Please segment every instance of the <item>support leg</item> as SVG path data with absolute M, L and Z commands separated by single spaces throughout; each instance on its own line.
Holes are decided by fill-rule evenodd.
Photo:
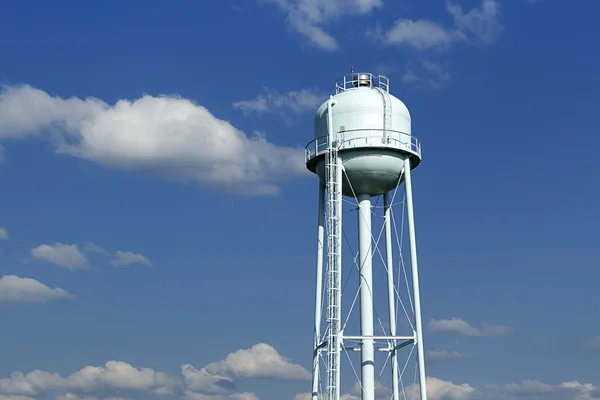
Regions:
M 385 229 L 386 259 L 387 273 L 388 300 L 390 335 L 395 337 L 397 333 L 396 329 L 395 292 L 393 261 L 392 234 L 391 231 L 391 206 L 388 192 L 384 196 L 384 205 L 385 215 L 384 213 Z M 399 389 L 398 384 L 399 378 L 398 359 L 396 349 L 391 351 L 392 385 L 392 400 L 399 400 Z M 390 347 L 394 349 L 397 340 L 390 340 Z
M 361 336 L 373 336 L 373 305 L 372 270 L 372 248 L 371 211 L 371 195 L 358 195 L 359 204 L 358 223 L 360 274 L 360 332 Z M 362 400 L 374 400 L 375 373 L 374 372 L 374 344 L 373 339 L 362 339 L 361 352 L 361 370 L 362 392 L 361 396 Z
M 425 363 L 424 358 L 424 351 L 422 325 L 418 268 L 416 245 L 416 241 L 414 215 L 410 159 L 406 159 L 404 165 L 405 185 L 408 225 L 410 248 L 410 254 L 412 271 L 413 289 L 415 316 L 415 324 L 418 355 L 419 378 L 420 388 L 420 400 L 427 400 Z
M 314 327 L 314 342 L 312 388 L 312 400 L 317 400 L 319 389 L 320 378 L 319 373 L 319 352 L 318 348 L 321 340 L 321 333 L 322 295 L 323 273 L 324 228 L 324 214 L 325 192 L 325 187 L 323 183 L 319 182 L 318 215 L 317 251 L 316 270 L 315 314 Z

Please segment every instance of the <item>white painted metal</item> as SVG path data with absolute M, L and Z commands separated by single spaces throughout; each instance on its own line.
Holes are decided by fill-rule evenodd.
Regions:
M 404 175 L 405 177 L 405 187 L 408 225 L 411 265 L 413 285 L 413 290 L 415 313 L 415 326 L 417 341 L 417 350 L 419 371 L 420 389 L 421 399 L 425 400 L 427 398 L 426 387 L 426 378 L 423 337 L 421 315 L 420 291 L 419 284 L 415 229 L 411 171 L 410 158 L 405 161 Z
M 389 194 L 387 193 L 383 195 L 384 199 L 384 216 L 385 232 L 387 277 L 388 295 L 388 305 L 390 336 L 396 336 L 396 328 L 395 293 L 395 289 L 393 267 L 393 257 L 391 219 L 391 206 Z M 395 348 L 397 342 L 395 338 L 390 338 L 390 348 L 395 350 L 391 350 L 392 386 L 392 400 L 399 400 L 399 379 L 398 356 L 397 352 Z
M 337 146 L 339 142 L 332 129 L 332 108 L 335 103 L 331 96 L 327 103 L 329 124 L 329 140 L 328 151 L 326 155 L 326 179 L 325 183 L 327 194 L 327 253 L 328 257 L 327 272 L 327 321 L 328 327 L 327 344 L 326 391 L 328 399 L 340 399 L 340 357 L 341 345 L 340 341 L 341 319 L 341 293 L 342 229 L 341 209 L 342 205 L 341 180 L 341 162 L 338 156 Z
M 377 88 L 377 90 L 380 94 L 382 98 L 383 104 L 383 134 L 384 142 L 387 142 L 387 137 L 388 139 L 389 132 L 392 128 L 391 123 L 391 116 L 392 112 L 391 107 L 391 100 L 388 91 Z
M 361 335 L 359 336 L 347 335 L 343 335 L 343 339 L 352 340 L 360 340 L 364 339 L 375 340 L 414 340 L 416 336 L 395 336 L 387 335 L 373 336 L 375 335 L 365 336 Z
M 364 337 L 361 342 L 361 396 L 362 400 L 374 400 L 374 393 L 375 381 L 374 350 L 374 340 L 368 337 L 373 336 L 374 325 L 373 316 L 373 291 L 372 266 L 371 196 L 367 194 L 359 194 L 358 226 L 360 289 L 360 334 Z
M 315 303 L 314 340 L 314 345 L 312 379 L 312 400 L 318 400 L 320 369 L 319 356 L 320 358 L 321 329 L 322 295 L 323 273 L 323 261 L 324 239 L 325 197 L 325 187 L 323 183 L 319 181 L 318 214 L 317 251 L 317 257 Z
M 326 338 L 320 336 L 322 285 L 317 283 L 315 322 L 315 331 L 312 400 L 321 400 L 319 370 L 319 352 L 326 352 L 325 368 L 326 372 L 325 396 L 327 400 L 340 400 L 341 358 L 339 354 L 343 351 L 361 351 L 360 383 L 362 400 L 375 400 L 375 351 L 389 352 L 392 362 L 392 385 L 392 400 L 400 400 L 399 382 L 405 369 L 399 372 L 398 350 L 409 345 L 416 347 L 419 368 L 420 400 L 427 400 L 426 388 L 423 337 L 414 227 L 414 212 L 410 171 L 419 165 L 421 158 L 421 145 L 411 134 L 411 116 L 403 102 L 389 94 L 389 81 L 384 77 L 359 73 L 336 81 L 336 95 L 331 97 L 319 108 L 315 117 L 315 139 L 306 146 L 306 164 L 308 169 L 318 175 L 321 182 L 320 197 L 324 203 L 327 249 L 326 286 Z M 400 303 L 413 329 L 410 336 L 397 333 L 396 309 L 394 300 L 399 297 L 399 290 L 394 283 L 392 240 L 393 205 L 388 193 L 398 188 L 404 179 L 405 186 L 411 256 L 414 315 L 410 317 L 401 299 Z M 343 333 L 354 329 L 342 325 L 342 195 L 355 199 L 358 207 L 358 267 L 360 274 L 359 302 L 360 316 L 360 335 Z M 389 320 L 390 332 L 379 336 L 374 334 L 374 309 L 373 264 L 374 244 L 372 230 L 371 197 L 384 195 L 385 263 L 387 270 Z M 322 279 L 323 225 L 320 218 L 318 236 L 317 280 Z M 343 340 L 357 340 L 359 345 L 343 346 Z M 380 347 L 377 340 L 386 341 L 387 347 Z

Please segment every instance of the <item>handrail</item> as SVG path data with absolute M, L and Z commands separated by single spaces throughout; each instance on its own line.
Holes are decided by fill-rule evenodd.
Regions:
M 363 77 L 367 77 L 369 83 L 367 87 L 377 87 L 389 93 L 389 78 L 383 75 L 375 75 L 371 73 L 363 72 L 354 72 L 349 74 L 344 75 L 338 78 L 335 83 L 336 89 L 336 94 L 343 92 L 349 89 L 353 89 L 357 87 L 359 81 L 364 81 Z
M 337 133 L 338 141 L 333 144 L 337 146 L 338 151 L 350 149 L 365 148 L 387 148 L 405 151 L 416 155 L 421 159 L 421 144 L 417 138 L 407 133 L 393 130 L 386 130 L 387 136 L 383 136 L 383 129 L 356 129 L 354 130 L 347 130 Z M 307 162 L 326 153 L 328 145 L 328 136 L 326 135 L 313 140 L 306 145 L 305 150 L 305 161 Z M 359 135 L 347 138 L 344 137 L 346 133 L 369 132 L 365 135 Z M 372 133 L 377 131 L 377 134 Z

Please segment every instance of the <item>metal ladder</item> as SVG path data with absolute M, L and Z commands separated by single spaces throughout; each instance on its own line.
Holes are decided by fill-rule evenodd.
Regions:
M 342 168 L 338 153 L 339 140 L 330 134 L 328 149 L 326 155 L 326 189 L 327 193 L 326 204 L 327 260 L 327 305 L 326 316 L 328 325 L 326 378 L 326 400 L 340 400 L 340 390 L 341 320 L 341 280 L 342 216 L 342 197 L 341 178 Z

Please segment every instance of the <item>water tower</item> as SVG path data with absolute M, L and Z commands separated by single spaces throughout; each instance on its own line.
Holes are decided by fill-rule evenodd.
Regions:
M 417 167 L 421 160 L 421 146 L 411 134 L 411 116 L 404 103 L 389 93 L 389 80 L 383 76 L 353 72 L 336 80 L 336 93 L 318 108 L 314 123 L 315 139 L 306 146 L 306 167 L 319 177 L 319 195 L 316 300 L 314 338 L 312 400 L 339 400 L 342 356 L 346 352 L 360 352 L 360 367 L 345 369 L 343 376 L 354 374 L 358 381 L 362 400 L 374 400 L 376 388 L 375 352 L 391 360 L 391 399 L 400 400 L 404 388 L 399 355 L 410 348 L 412 353 L 416 349 L 416 363 L 418 382 L 412 387 L 419 392 L 421 400 L 426 400 L 426 381 L 414 220 L 411 170 Z M 343 202 L 351 203 L 358 216 L 358 253 L 354 264 L 343 268 L 357 270 L 358 279 L 356 293 L 350 293 L 358 302 L 359 326 L 348 326 L 348 311 L 341 306 L 347 296 L 342 279 L 342 251 L 345 233 L 342 229 Z M 410 282 L 404 268 L 405 287 L 400 287 L 394 276 L 400 277 L 400 263 L 403 267 L 402 246 L 397 239 L 401 261 L 395 269 L 393 231 L 398 239 L 397 226 L 394 215 L 394 205 L 400 203 L 406 215 L 410 257 Z M 373 259 L 379 240 L 373 236 L 372 223 L 375 205 L 371 200 L 383 197 L 381 232 L 385 231 L 385 252 L 380 252 L 387 280 L 387 292 L 373 285 Z M 385 296 L 389 325 L 376 332 L 374 325 L 374 297 L 379 293 Z M 404 292 L 411 292 L 409 307 L 401 303 L 411 328 L 404 336 L 397 332 L 397 316 L 400 295 Z M 403 183 L 404 189 L 397 198 L 404 198 L 395 202 L 397 191 Z M 407 315 L 406 308 L 412 309 L 412 316 Z

